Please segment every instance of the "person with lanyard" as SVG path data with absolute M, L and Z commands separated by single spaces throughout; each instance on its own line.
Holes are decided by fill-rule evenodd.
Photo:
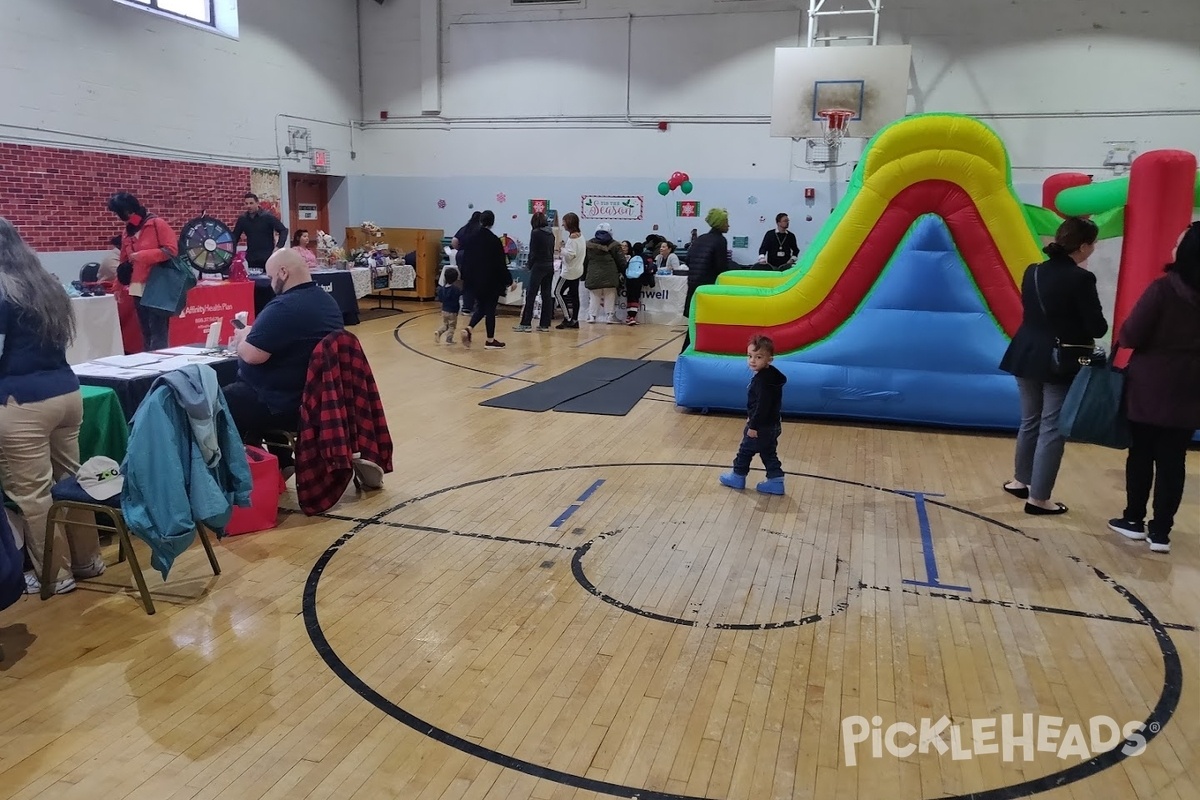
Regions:
M 779 213 L 776 217 L 776 228 L 766 233 L 759 250 L 759 264 L 764 263 L 774 271 L 781 271 L 793 265 L 796 261 L 800 253 L 796 237 L 789 229 L 790 220 L 786 213 Z
M 244 234 L 246 238 L 246 265 L 248 269 L 257 272 L 263 272 L 267 261 L 277 249 L 283 249 L 288 243 L 288 230 L 278 218 L 266 211 L 261 209 L 258 196 L 252 193 L 245 193 L 244 198 L 245 212 L 238 218 L 233 233 L 233 246 L 235 250 Z

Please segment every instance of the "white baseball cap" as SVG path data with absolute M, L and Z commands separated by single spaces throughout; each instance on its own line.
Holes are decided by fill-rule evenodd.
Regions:
M 601 222 L 603 223 L 598 224 L 596 228 L 597 232 L 607 232 L 611 233 L 612 229 L 611 224 L 606 222 Z
M 81 488 L 91 497 L 96 500 L 105 501 L 121 493 L 124 480 L 119 464 L 112 459 L 102 456 L 97 456 L 90 459 L 81 466 L 77 474 L 77 479 Z

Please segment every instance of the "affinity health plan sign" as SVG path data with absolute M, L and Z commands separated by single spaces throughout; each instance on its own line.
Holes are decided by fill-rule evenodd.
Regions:
M 588 195 L 581 195 L 581 218 L 592 220 L 641 220 L 643 216 L 643 196 Z

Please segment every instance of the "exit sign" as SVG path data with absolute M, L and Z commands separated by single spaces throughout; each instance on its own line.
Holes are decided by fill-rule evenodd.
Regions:
M 329 155 L 327 150 L 321 149 L 315 149 L 311 151 L 312 168 L 316 172 L 327 172 L 329 168 Z

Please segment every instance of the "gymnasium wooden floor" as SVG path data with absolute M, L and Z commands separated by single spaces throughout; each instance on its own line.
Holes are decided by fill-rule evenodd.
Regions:
M 1108 533 L 1104 522 L 1123 507 L 1122 456 L 1115 452 L 1069 445 L 1057 495 L 1074 510 L 1066 518 L 1034 519 L 999 489 L 1011 470 L 1011 437 L 814 422 L 788 422 L 781 443 L 789 494 L 770 499 L 716 485 L 738 442 L 740 419 L 679 412 L 662 389 L 622 418 L 482 409 L 477 403 L 600 356 L 674 358 L 681 333 L 659 326 L 594 326 L 546 335 L 513 333 L 502 318 L 503 353 L 432 343 L 437 309 L 406 304 L 407 314 L 368 321 L 357 328 L 379 379 L 397 448 L 395 470 L 380 493 L 348 497 L 325 518 L 287 516 L 276 531 L 223 540 L 217 547 L 224 574 L 213 579 L 198 546 L 179 561 L 167 585 L 148 574 L 160 613 L 145 616 L 123 565 L 65 597 L 23 600 L 0 616 L 0 797 L 27 800 L 269 798 L 713 798 L 1042 798 L 1196 800 L 1200 789 L 1200 454 L 1190 454 L 1187 497 L 1169 557 Z M 1126 756 L 1102 726 L 1094 758 L 1089 725 L 1093 717 L 1149 723 L 1146 747 Z M 925 721 L 935 729 L 916 752 L 894 755 L 869 732 Z M 1000 736 L 1004 714 L 1031 745 Z

